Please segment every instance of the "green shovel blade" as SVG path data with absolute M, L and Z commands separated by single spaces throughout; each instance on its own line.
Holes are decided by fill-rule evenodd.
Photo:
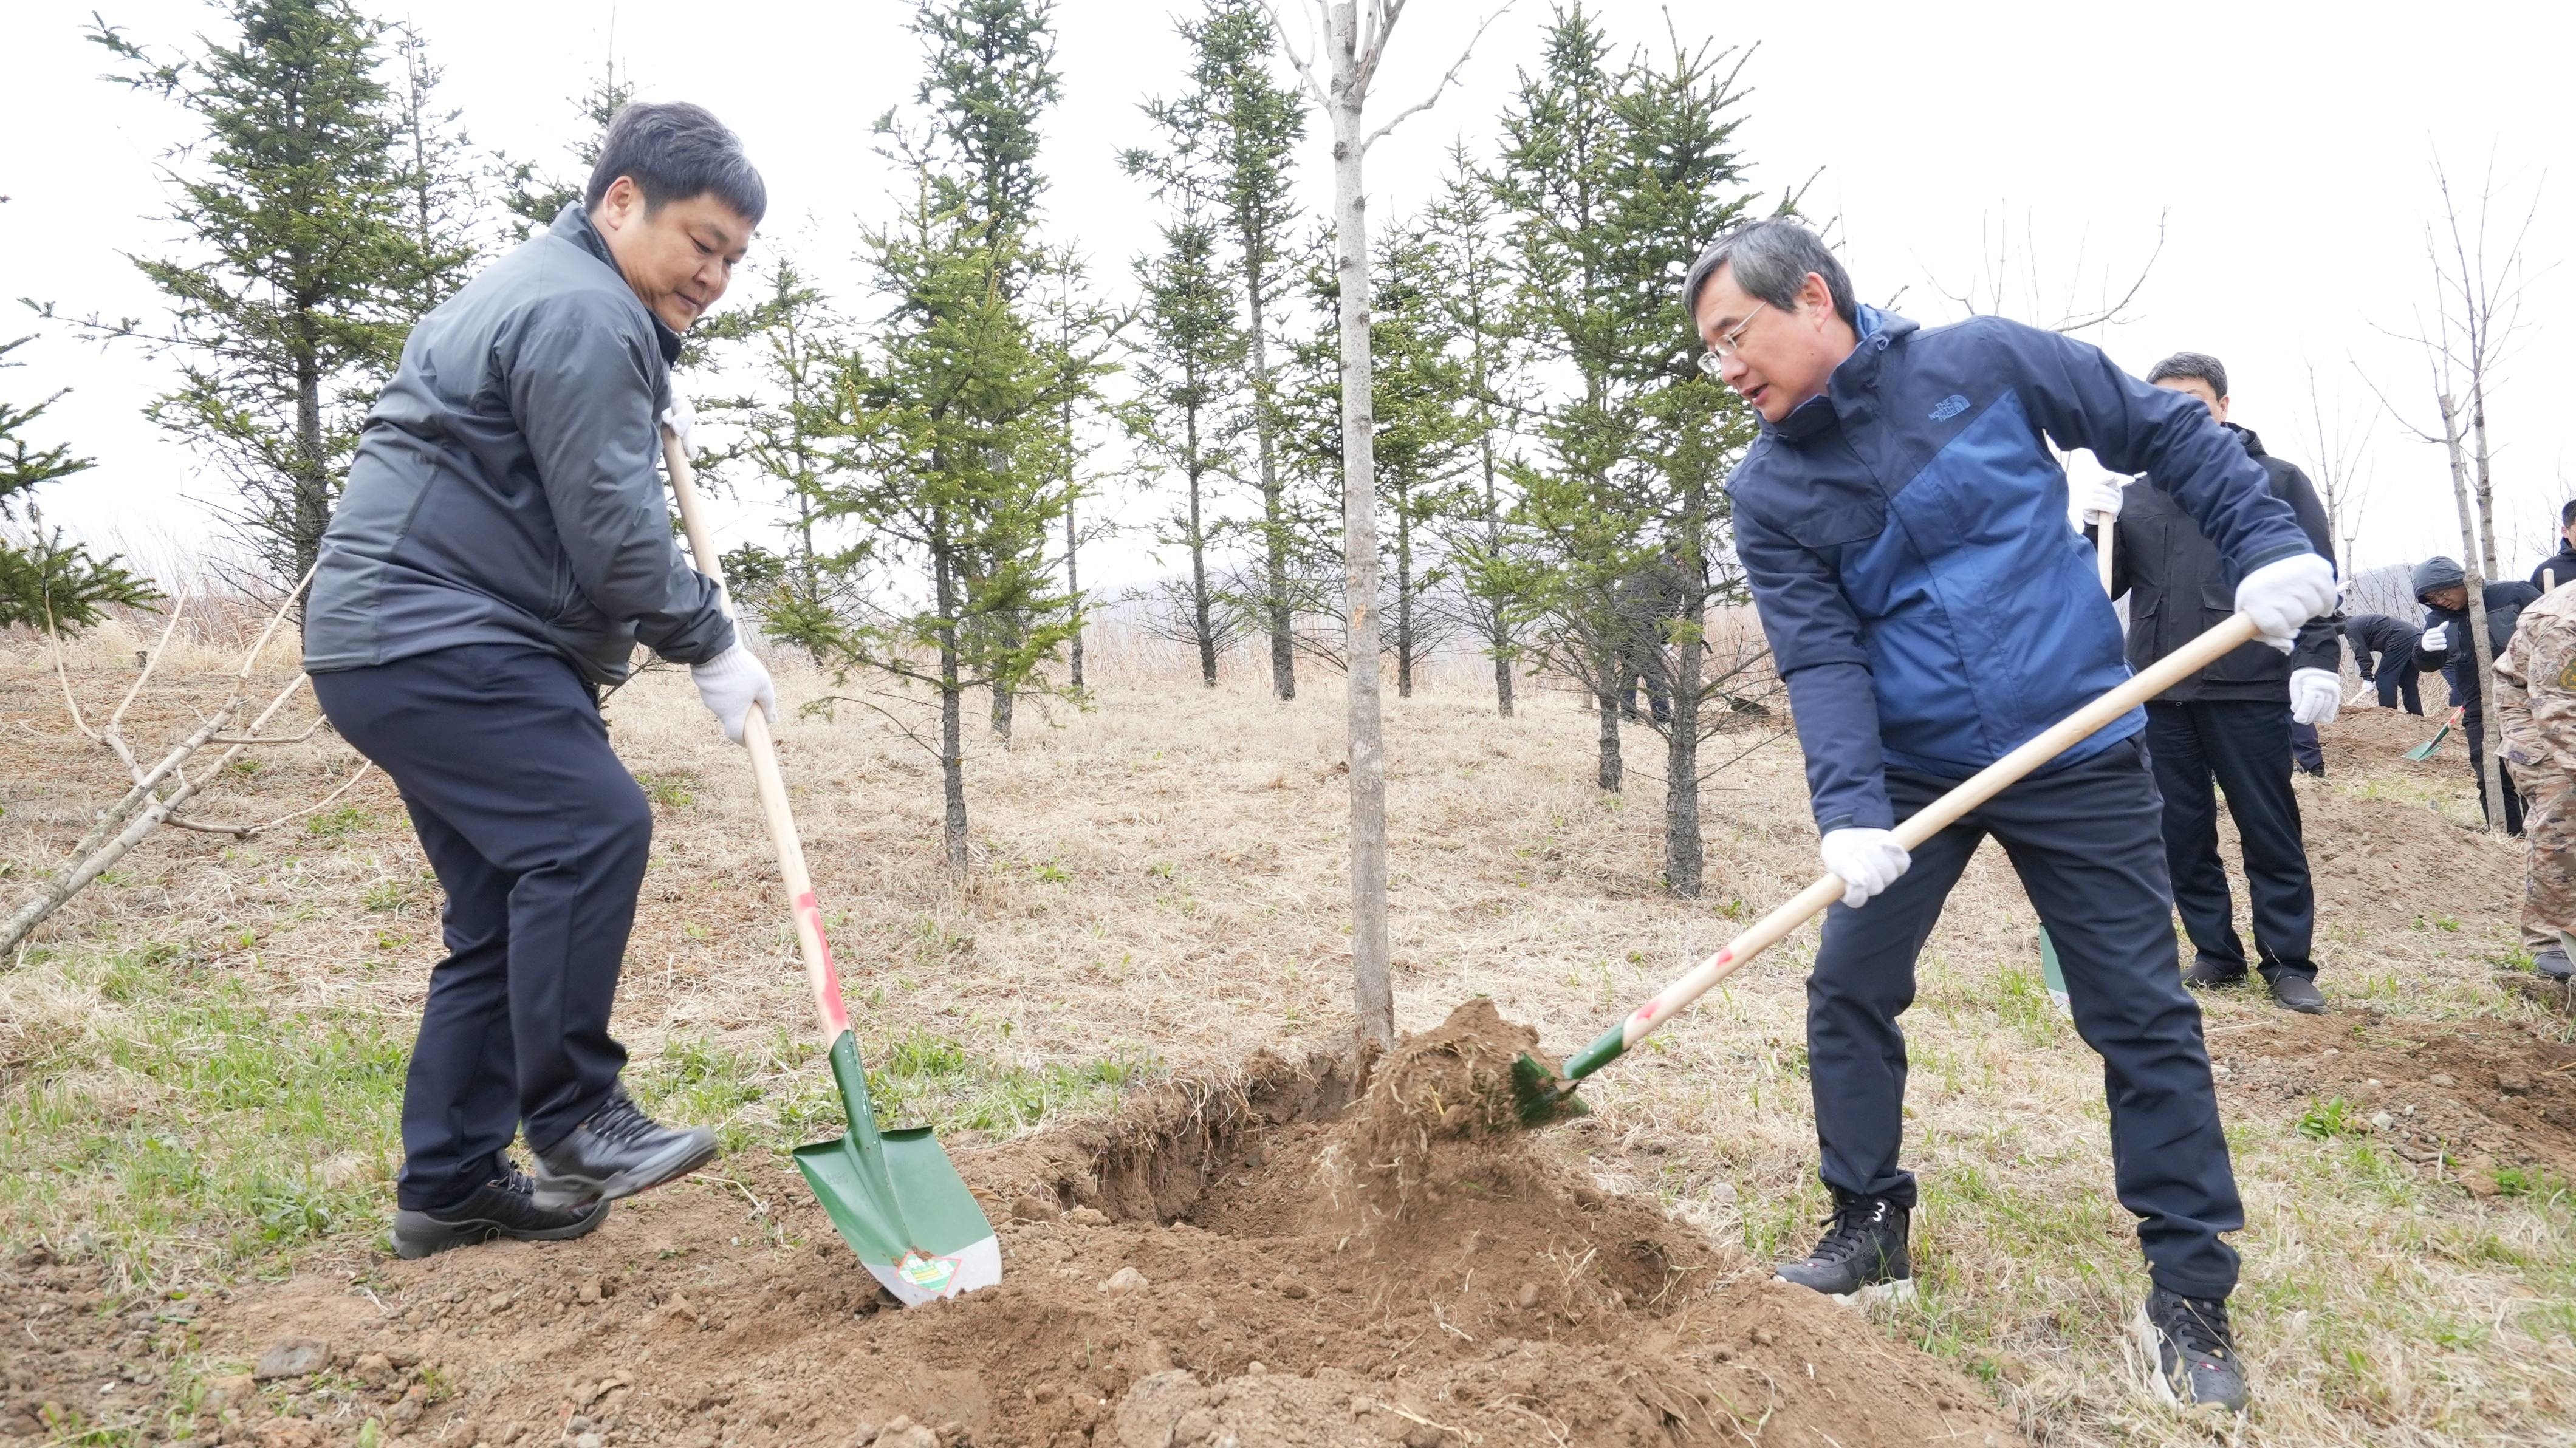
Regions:
M 852 1034 L 845 1032 L 832 1044 L 829 1060 L 851 1125 L 842 1137 L 797 1148 L 792 1156 L 837 1229 L 871 1273 L 908 1307 L 993 1285 L 1002 1275 L 998 1246 L 988 1219 L 927 1127 L 878 1132 Z
M 2429 759 L 2450 731 L 2451 725 L 2446 721 L 2434 735 L 2424 743 L 2406 751 L 2404 757 L 2410 760 L 2419 762 Z
M 2062 1017 L 2072 1018 L 2071 1006 L 2061 962 L 2048 931 L 2043 925 L 2038 936 L 2044 989 Z

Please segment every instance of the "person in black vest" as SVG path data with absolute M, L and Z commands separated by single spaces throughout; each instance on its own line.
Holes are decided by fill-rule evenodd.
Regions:
M 2381 708 L 2398 709 L 2402 697 L 2405 712 L 2420 716 L 2423 712 L 2413 658 L 2420 631 L 2401 620 L 2385 614 L 2371 613 L 2347 617 L 2342 630 L 2364 682 L 2375 682 Z
M 2195 987 L 2222 987 L 2244 980 L 2248 966 L 2218 849 L 2217 791 L 2239 828 L 2260 971 L 2281 1006 L 2310 1014 L 2325 1010 L 2311 954 L 2314 902 L 2293 778 L 2292 726 L 2330 723 L 2341 704 L 2339 632 L 2330 614 L 2301 626 L 2287 655 L 2259 643 L 2246 644 L 2147 704 L 2147 745 L 2162 799 L 2163 835 L 2176 906 L 2197 954 L 2186 976 Z M 2127 488 L 2106 477 L 2087 504 L 2087 512 L 2116 514 L 2113 595 L 2129 597 L 2127 655 L 2131 669 L 2142 671 L 2229 617 L 2237 580 L 2215 545 L 2160 487 Z M 2156 364 L 2147 381 L 2198 398 L 2261 467 L 2272 495 L 2288 506 L 2316 553 L 2332 562 L 2328 519 L 2310 482 L 2296 466 L 2268 455 L 2255 432 L 2227 421 L 2229 398 L 2225 369 L 2214 357 L 2185 351 Z
M 2448 679 L 2462 710 L 2461 728 L 2467 740 L 2472 778 L 2477 780 L 2482 813 L 2495 820 L 2495 805 L 2487 798 L 2484 776 L 2483 699 L 2468 632 L 2466 579 L 2460 563 L 2438 555 L 2416 566 L 2412 578 L 2414 594 L 2429 609 L 2414 658 L 2419 672 L 2440 672 Z M 2541 596 L 2539 588 L 2531 583 L 2502 580 L 2485 583 L 2483 593 L 2492 658 L 2501 656 L 2512 639 L 2522 608 Z M 2499 760 L 2503 824 L 2509 834 L 2518 837 L 2523 833 L 2523 802 L 2507 767 Z
M 2576 499 L 2562 505 L 2560 539 L 2557 551 L 2534 567 L 2528 582 L 2544 594 L 2576 580 Z

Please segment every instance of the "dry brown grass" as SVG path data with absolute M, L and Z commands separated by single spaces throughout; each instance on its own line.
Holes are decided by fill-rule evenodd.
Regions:
M 1255 1049 L 1333 1046 L 1349 1030 L 1340 687 L 1310 673 L 1306 698 L 1281 706 L 1238 664 L 1215 691 L 1189 687 L 1150 641 L 1108 637 L 1093 646 L 1094 707 L 1024 709 L 1016 745 L 979 744 L 967 783 L 978 868 L 961 893 L 939 865 L 937 774 L 913 748 L 864 718 L 791 719 L 780 732 L 811 866 L 867 1045 L 933 1036 L 1029 1069 L 1148 1055 L 1175 1073 L 1235 1066 Z M 1591 789 L 1593 720 L 1561 695 L 1531 695 L 1521 718 L 1492 718 L 1485 667 L 1470 658 L 1435 670 L 1423 695 L 1387 708 L 1399 1024 L 1418 1030 L 1480 992 L 1560 1051 L 1578 1043 L 1817 870 L 1794 743 L 1752 752 L 1708 789 L 1709 891 L 1698 903 L 1659 894 L 1660 792 L 1605 799 Z M 1880 1326 L 1970 1364 L 2045 1442 L 2185 1443 L 2207 1435 L 2151 1408 L 2131 1384 L 2119 1334 L 2144 1284 L 2127 1218 L 2112 1200 L 2098 1065 L 2037 991 L 2033 916 L 1996 851 L 1975 860 L 1925 958 L 1912 1040 L 1909 1159 L 1924 1179 L 1920 1302 Z M 2476 1200 L 2367 1146 L 2301 1136 L 2295 1117 L 2228 1103 L 2249 1214 L 2239 1321 L 2263 1403 L 2244 1443 L 2566 1443 L 2576 1411 L 2576 1234 L 2564 1195 Z M 64 1032 L 113 1033 L 121 1010 L 96 962 L 152 944 L 240 987 L 274 1018 L 352 1014 L 404 1032 L 435 948 L 435 891 L 381 779 L 360 785 L 341 834 L 297 828 L 241 845 L 193 836 L 157 840 L 45 928 L 42 955 L 1 981 L 0 1094 L 27 1090 L 28 1074 L 90 1075 L 104 1099 L 148 1101 L 156 1086 L 61 1049 Z M 2501 1030 L 2565 1032 L 2488 985 L 2490 961 L 2512 953 L 2516 853 L 2465 831 L 2466 775 L 2455 757 L 2418 769 L 2390 759 L 2422 726 L 2364 713 L 2339 726 L 2338 778 L 2303 791 L 2322 864 L 2319 956 L 2330 995 L 2422 1030 L 2470 1019 Z M 644 1067 L 680 1042 L 778 1058 L 780 1034 L 811 1035 L 796 957 L 745 770 L 674 671 L 650 672 L 612 702 L 613 738 L 663 801 L 618 1023 Z M 1759 1253 L 1800 1246 L 1820 1208 L 1803 1062 L 1805 931 L 1585 1089 L 1602 1125 L 1564 1138 L 1606 1186 L 1644 1194 Z M 71 736 L 31 653 L 0 656 L 0 854 L 13 892 L 118 784 Z M 234 786 L 249 807 L 309 798 L 346 763 L 328 740 L 283 753 Z M 76 682 L 94 696 L 117 688 L 132 647 L 106 637 L 83 651 Z M 2209 1003 L 2213 1042 L 2273 1015 L 2242 995 Z M 67 1187 L 44 1198 L 57 1218 L 108 1206 Z M 822 694 L 823 680 L 783 668 L 790 703 Z

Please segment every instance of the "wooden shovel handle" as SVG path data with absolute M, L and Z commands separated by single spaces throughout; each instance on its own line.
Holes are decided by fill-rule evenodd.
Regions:
M 1893 837 L 1910 852 L 1982 804 L 2115 719 L 2258 636 L 2255 621 L 2240 612 L 2010 752 L 1896 826 Z M 1567 1061 L 1564 1075 L 1575 1080 L 1619 1055 L 1737 969 L 1829 907 L 1847 888 L 1841 879 L 1828 873 L 1744 931 L 1723 949 L 1675 980 L 1611 1031 Z
M 757 789 L 786 890 L 819 1021 L 827 1043 L 849 1030 L 849 1021 L 763 708 L 753 705 L 743 721 L 743 742 L 753 767 Z M 662 430 L 665 462 L 693 562 L 702 573 L 722 582 L 684 445 L 667 426 Z

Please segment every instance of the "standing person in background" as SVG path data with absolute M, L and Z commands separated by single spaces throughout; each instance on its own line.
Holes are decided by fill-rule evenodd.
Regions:
M 2560 539 L 2557 551 L 2537 565 L 2527 579 L 2530 584 L 2545 594 L 2576 580 L 2576 499 L 2562 505 Z
M 2541 975 L 2563 983 L 2576 975 L 2567 950 L 2576 927 L 2576 590 L 2561 588 L 2545 595 L 2521 611 L 2512 641 L 2496 659 L 2494 672 L 2504 758 L 2528 800 L 2526 893 L 2521 918 L 2523 935 Z
M 2498 818 L 2495 802 L 2487 800 L 2484 779 L 2484 704 L 2469 636 L 2465 574 L 2459 562 L 2439 555 L 2416 566 L 2412 579 L 2415 596 L 2429 609 L 2415 655 L 2418 672 L 2443 672 L 2463 712 L 2461 726 L 2468 743 L 2471 774 L 2477 781 L 2482 812 L 2491 821 Z M 2492 658 L 2501 658 L 2511 642 L 2521 610 L 2541 596 L 2535 584 L 2495 580 L 2484 585 L 2484 600 Z M 2524 807 L 2508 766 L 2499 770 L 2503 795 L 2501 819 L 2509 835 L 2520 836 L 2524 829 Z
M 2386 614 L 2368 613 L 2346 618 L 2342 629 L 2363 681 L 2376 683 L 2380 707 L 2395 710 L 2402 700 L 2405 712 L 2419 716 L 2423 713 L 2413 658 L 2420 630 Z
M 2293 776 L 2294 730 L 2332 721 L 2341 703 L 2339 632 L 2330 615 L 2303 623 L 2287 655 L 2259 643 L 2244 645 L 2147 704 L 2147 741 L 2161 799 L 2163 841 L 2175 903 L 2196 953 L 2186 977 L 2197 988 L 2230 987 L 2248 976 L 2217 832 L 2219 793 L 2239 831 L 2260 972 L 2280 1005 L 2307 1014 L 2325 1010 L 2311 954 L 2314 900 Z M 2085 502 L 2088 513 L 2116 515 L 2112 592 L 2129 598 L 2127 657 L 2132 670 L 2143 671 L 2226 618 L 2237 581 L 2236 571 L 2166 487 L 2122 487 L 2104 478 Z M 2230 421 L 2226 372 L 2216 357 L 2186 351 L 2165 359 L 2147 374 L 2151 384 L 2194 397 L 2259 466 L 2269 495 L 2285 504 L 2314 553 L 2332 562 L 2328 518 L 2310 482 L 2296 466 L 2267 454 L 2257 434 Z

